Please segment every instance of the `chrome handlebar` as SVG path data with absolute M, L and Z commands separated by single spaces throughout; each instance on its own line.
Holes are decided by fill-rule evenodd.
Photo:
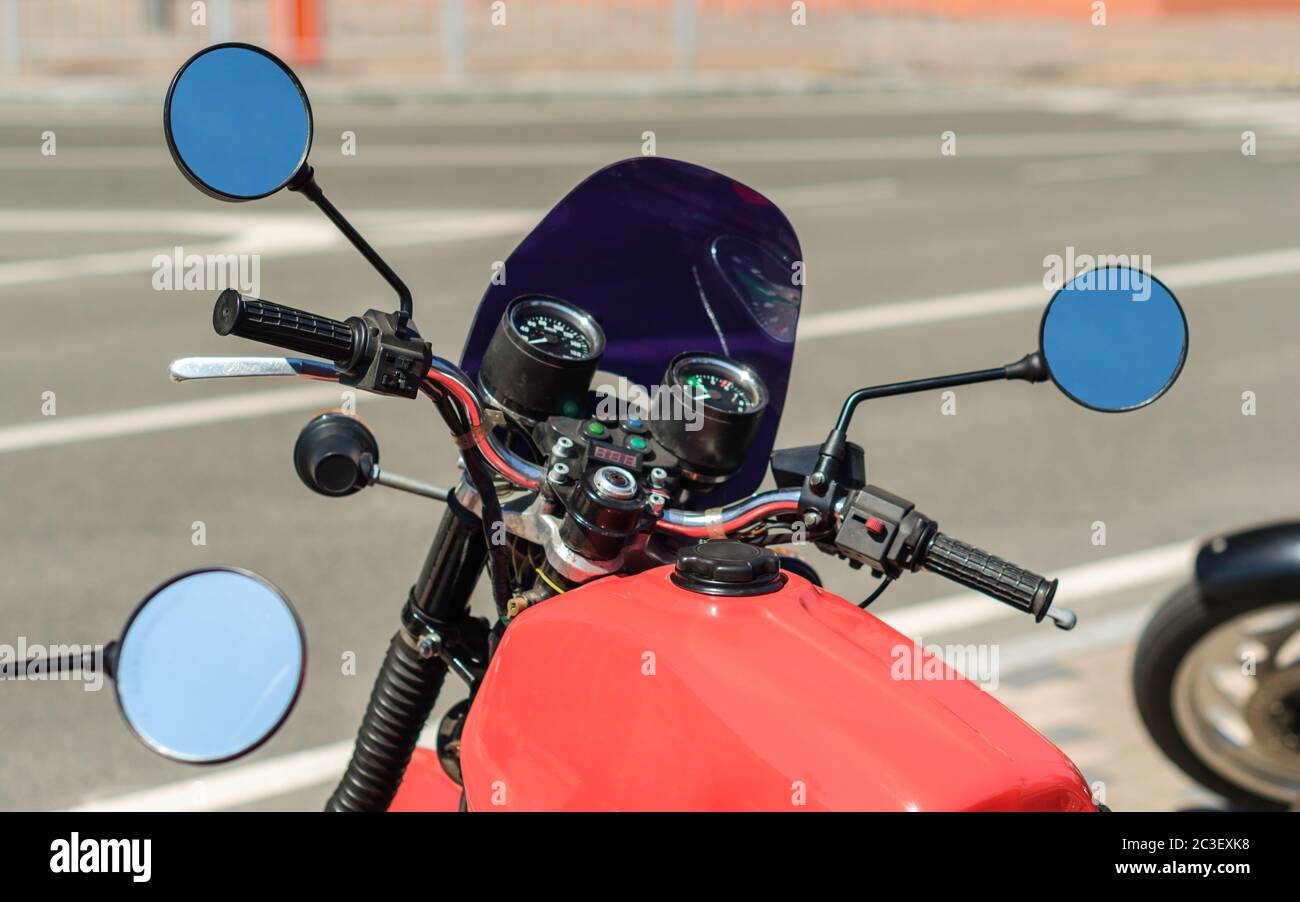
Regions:
M 433 357 L 423 385 L 425 393 L 446 392 L 457 402 L 470 427 L 469 435 L 492 469 L 513 485 L 534 492 L 540 490 L 544 474 L 540 466 L 522 458 L 502 445 L 492 431 L 480 393 L 463 370 L 443 358 Z M 796 488 L 759 493 L 726 506 L 705 511 L 667 510 L 656 523 L 655 530 L 685 537 L 718 538 L 780 513 L 797 513 L 800 492 Z M 174 360 L 169 367 L 170 378 L 177 382 L 197 379 L 266 376 L 300 376 L 325 381 L 339 381 L 340 369 L 331 362 L 308 358 L 270 357 L 190 357 Z
M 500 444 L 487 425 L 481 397 L 468 376 L 458 367 L 448 361 L 434 357 L 424 381 L 424 392 L 444 391 L 454 398 L 465 415 L 475 444 L 495 471 L 514 485 L 533 491 L 540 489 L 543 472 L 539 466 L 523 459 Z M 342 373 L 334 363 L 311 358 L 265 357 L 191 357 L 174 360 L 169 367 L 170 378 L 177 382 L 197 379 L 266 376 L 300 376 L 325 381 L 338 381 Z

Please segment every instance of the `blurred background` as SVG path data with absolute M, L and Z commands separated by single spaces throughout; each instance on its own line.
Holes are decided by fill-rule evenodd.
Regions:
M 389 635 L 442 512 L 436 504 L 374 488 L 348 499 L 322 500 L 297 483 L 289 457 L 298 430 L 315 411 L 340 402 L 337 388 L 305 384 L 169 384 L 165 367 L 173 357 L 251 351 L 211 333 L 212 291 L 158 290 L 158 254 L 258 254 L 261 296 L 339 317 L 389 303 L 387 288 L 317 213 L 289 192 L 253 204 L 225 205 L 196 193 L 172 167 L 160 128 L 169 77 L 194 50 L 225 39 L 260 43 L 291 61 L 311 94 L 317 121 L 312 160 L 324 189 L 413 287 L 416 319 L 438 353 L 455 359 L 492 268 L 574 184 L 603 164 L 650 151 L 720 169 L 770 196 L 788 214 L 802 240 L 809 279 L 781 445 L 819 442 L 846 392 L 862 385 L 1002 364 L 1035 347 L 1046 258 L 1071 254 L 1144 254 L 1187 309 L 1192 339 L 1184 377 L 1155 407 L 1112 417 L 1075 407 L 1048 386 L 984 385 L 958 390 L 953 411 L 928 394 L 874 402 L 854 420 L 873 482 L 912 499 L 950 532 L 1062 581 L 1061 599 L 1082 616 L 1077 630 L 1064 634 L 921 574 L 892 587 L 873 610 L 925 643 L 981 643 L 999 649 L 998 696 L 1068 753 L 1114 809 L 1165 809 L 1217 804 L 1173 769 L 1141 732 L 1128 683 L 1134 642 L 1153 606 L 1186 578 L 1193 542 L 1219 531 L 1297 515 L 1296 288 L 1300 281 L 1300 0 L 750 0 L 0 0 L 0 349 L 6 390 L 0 394 L 0 643 L 73 643 L 113 638 L 138 598 L 171 573 L 215 562 L 252 568 L 278 583 L 300 608 L 312 653 L 304 697 L 282 733 L 243 762 L 201 772 L 154 757 L 131 738 L 108 695 L 67 683 L 0 684 L 0 719 L 11 739 L 0 757 L 0 808 L 319 809 L 341 770 Z M 394 471 L 447 484 L 456 478 L 455 453 L 431 410 L 365 395 L 356 401 Z M 857 600 L 875 587 L 867 575 L 813 555 L 830 589 Z
M 578 83 L 595 92 L 620 83 L 664 88 L 745 76 L 767 84 L 805 84 L 825 79 L 906 77 L 929 74 L 1112 83 L 1197 81 L 1295 84 L 1299 23 L 1291 0 L 810 0 L 291 0 L 0 0 L 1 51 L 6 74 L 28 82 L 105 89 L 104 76 L 120 81 L 169 74 L 175 60 L 203 43 L 239 39 L 268 47 L 294 65 L 342 80 L 354 91 L 374 84 L 391 91 L 397 78 L 406 90 L 504 86 L 533 90 L 557 82 Z

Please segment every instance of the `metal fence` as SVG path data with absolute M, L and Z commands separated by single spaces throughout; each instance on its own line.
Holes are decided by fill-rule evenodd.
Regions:
M 0 74 L 39 77 L 121 75 L 157 75 L 197 48 L 222 40 L 243 40 L 269 47 L 297 66 L 345 76 L 451 82 L 480 78 L 611 73 L 681 76 L 709 72 L 854 73 L 898 67 L 927 70 L 1017 67 L 1030 71 L 1097 63 L 1113 69 L 1178 70 L 1188 64 L 1239 66 L 1245 71 L 1291 72 L 1295 70 L 1299 0 L 1107 0 L 1114 27 L 1096 28 L 1092 0 L 0 0 Z M 1168 13 L 1226 12 L 1239 17 L 1228 31 L 1203 18 L 1150 19 Z M 1268 18 L 1254 21 L 1246 10 L 1263 11 Z

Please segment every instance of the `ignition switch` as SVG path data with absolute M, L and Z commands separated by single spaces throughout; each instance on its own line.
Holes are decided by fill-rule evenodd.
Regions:
M 603 466 L 585 473 L 580 484 L 571 494 L 568 508 L 560 529 L 561 539 L 571 550 L 591 560 L 609 560 L 617 556 L 638 528 L 644 504 L 642 493 L 633 473 L 621 467 Z

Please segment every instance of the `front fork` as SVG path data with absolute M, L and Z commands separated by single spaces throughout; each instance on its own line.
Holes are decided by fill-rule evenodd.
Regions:
M 485 569 L 487 554 L 485 536 L 479 519 L 452 495 L 448 499 L 446 511 L 417 580 L 402 611 L 402 630 L 424 657 L 437 657 L 473 689 L 481 679 L 487 664 L 490 632 L 487 620 L 470 616 L 469 602 L 480 575 Z
M 490 631 L 485 619 L 471 617 L 468 602 L 486 562 L 487 548 L 481 522 L 452 497 L 418 578 L 402 611 L 402 626 L 393 637 L 373 689 L 348 767 L 326 806 L 327 811 L 387 811 L 400 784 L 423 727 L 435 703 L 449 668 L 474 688 L 487 665 Z

